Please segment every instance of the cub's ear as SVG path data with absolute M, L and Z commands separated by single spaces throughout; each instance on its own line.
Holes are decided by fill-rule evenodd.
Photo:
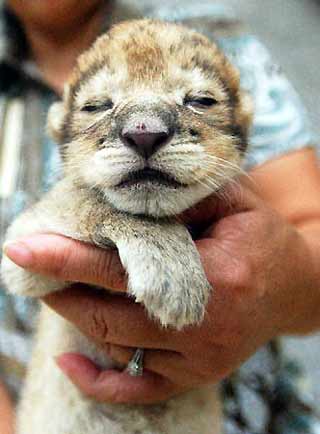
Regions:
M 239 93 L 238 103 L 235 112 L 235 119 L 241 130 L 243 136 L 247 141 L 249 133 L 252 124 L 254 111 L 254 107 L 253 100 L 250 94 L 246 91 L 240 90 Z
M 48 113 L 47 124 L 47 129 L 49 134 L 54 140 L 60 144 L 64 142 L 66 138 L 65 135 L 65 127 L 66 113 L 65 104 L 63 101 L 59 101 L 52 104 L 50 108 Z

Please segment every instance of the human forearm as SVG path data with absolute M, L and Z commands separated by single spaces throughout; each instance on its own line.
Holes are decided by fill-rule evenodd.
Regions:
M 319 162 L 314 151 L 311 147 L 302 150 L 290 153 L 256 168 L 250 172 L 251 183 L 250 187 L 271 207 L 297 230 L 298 235 L 296 248 L 291 247 L 287 257 L 293 256 L 296 258 L 292 265 L 291 274 L 300 280 L 299 288 L 295 291 L 294 298 L 295 303 L 289 303 L 285 311 L 292 319 L 291 324 L 280 331 L 286 334 L 305 334 L 320 330 L 320 317 L 319 313 L 320 299 L 320 195 L 320 179 Z
M 320 330 L 320 246 L 320 218 L 301 222 L 297 225 L 297 229 L 303 239 L 308 250 L 308 254 L 304 257 L 303 266 L 305 270 L 305 287 L 301 290 L 302 296 L 305 300 L 305 305 L 309 311 L 305 314 L 302 310 L 302 315 L 296 322 L 288 333 L 299 334 L 306 334 L 318 331 Z
M 0 433 L 3 434 L 13 434 L 14 420 L 14 415 L 12 403 L 8 394 L 4 386 L 0 383 Z

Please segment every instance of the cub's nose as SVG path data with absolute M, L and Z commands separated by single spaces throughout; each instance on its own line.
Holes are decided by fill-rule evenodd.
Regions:
M 126 132 L 122 135 L 122 139 L 125 144 L 146 159 L 150 158 L 158 149 L 166 144 L 170 136 L 167 132 L 156 132 L 140 131 L 132 131 Z
M 135 118 L 128 122 L 122 129 L 120 136 L 123 143 L 132 149 L 141 156 L 146 159 L 150 158 L 153 154 L 168 142 L 171 136 L 169 129 L 161 119 L 155 118 L 149 118 L 147 117 L 143 120 Z

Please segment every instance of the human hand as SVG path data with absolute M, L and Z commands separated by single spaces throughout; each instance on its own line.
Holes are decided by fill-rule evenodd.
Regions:
M 179 332 L 162 328 L 147 318 L 143 307 L 124 297 L 98 292 L 79 285 L 46 297 L 45 302 L 94 340 L 114 359 L 125 364 L 131 358 L 136 347 L 146 348 L 145 357 L 145 375 L 140 378 L 130 377 L 127 373 L 113 370 L 103 371 L 86 358 L 77 354 L 65 354 L 58 358 L 58 365 L 84 393 L 101 401 L 131 403 L 148 403 L 162 400 L 202 384 L 216 383 L 235 369 L 261 345 L 276 335 L 293 330 L 310 312 L 315 299 L 312 281 L 312 263 L 307 245 L 297 231 L 244 187 L 241 191 L 229 189 L 228 194 L 228 207 L 225 201 L 210 198 L 184 217 L 199 225 L 207 215 L 215 218 L 216 223 L 208 227 L 202 237 L 196 241 L 208 279 L 215 288 L 208 305 L 206 318 L 199 327 L 191 327 Z M 125 276 L 116 252 L 105 251 L 54 235 L 36 235 L 23 242 L 32 250 L 33 264 L 27 265 L 30 270 L 66 280 L 79 281 L 106 287 L 120 291 L 125 291 Z

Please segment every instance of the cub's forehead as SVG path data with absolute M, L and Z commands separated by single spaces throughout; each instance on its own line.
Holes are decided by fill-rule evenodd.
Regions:
M 200 89 L 215 85 L 222 93 L 225 82 L 224 71 L 224 64 L 225 60 L 217 47 L 200 34 L 181 26 L 166 23 L 147 20 L 120 23 L 114 27 L 106 34 L 100 37 L 89 51 L 80 56 L 77 67 L 73 74 L 70 84 L 71 93 L 77 104 L 81 105 L 89 99 L 102 99 L 107 96 L 115 98 L 123 93 L 138 87 L 160 88 L 174 86 L 186 86 Z

